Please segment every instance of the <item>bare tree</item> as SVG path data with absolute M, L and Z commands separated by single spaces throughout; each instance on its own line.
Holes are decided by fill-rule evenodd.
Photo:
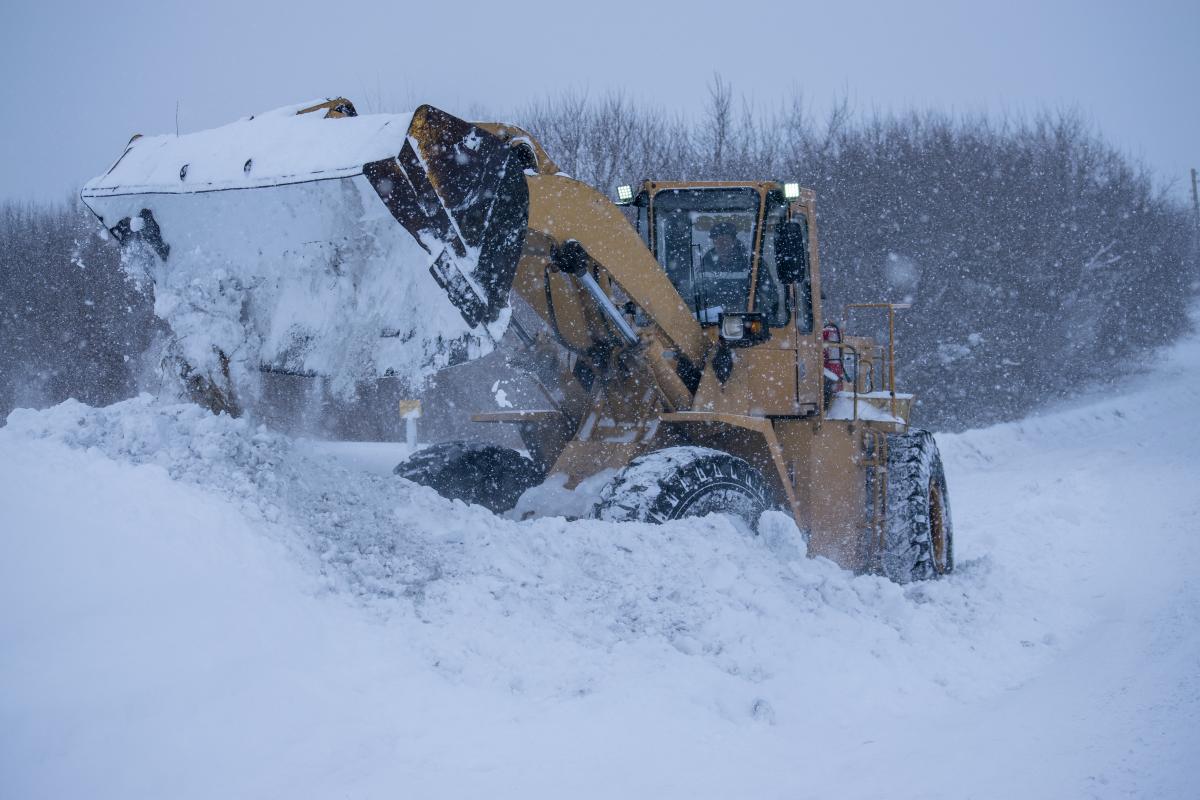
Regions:
M 700 170 L 720 174 L 724 168 L 730 139 L 734 132 L 732 117 L 733 97 L 732 86 L 718 74 L 714 74 L 713 78 L 709 85 L 709 96 L 702 129 L 704 133 L 703 141 L 706 146 L 706 160 Z

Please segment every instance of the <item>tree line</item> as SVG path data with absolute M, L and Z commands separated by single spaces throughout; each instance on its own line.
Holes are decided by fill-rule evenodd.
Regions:
M 93 405 L 105 405 L 135 394 L 138 369 L 156 328 L 151 293 L 130 279 L 122 269 L 119 252 L 96 221 L 75 198 L 59 204 L 29 204 L 7 203 L 0 207 L 0 419 L 15 407 L 46 407 L 72 397 Z
M 612 195 L 617 185 L 649 178 L 677 180 L 786 179 L 816 189 L 826 315 L 840 321 L 849 302 L 887 300 L 913 304 L 898 317 L 898 368 L 901 384 L 920 395 L 920 423 L 932 428 L 956 428 L 1021 417 L 1045 402 L 1140 370 L 1152 351 L 1185 333 L 1199 284 L 1195 232 L 1189 212 L 1148 170 L 1110 144 L 1076 114 L 1048 112 L 1022 118 L 923 112 L 859 115 L 843 101 L 818 118 L 798 96 L 768 112 L 751 108 L 720 78 L 711 83 L 708 106 L 694 117 L 674 116 L 616 94 L 595 98 L 571 93 L 539 101 L 509 117 L 532 132 L 564 171 Z M 77 200 L 55 205 L 7 204 L 0 208 L 0 415 L 17 406 L 46 406 L 71 396 L 96 405 L 133 394 L 156 331 L 152 293 L 124 273 L 117 249 Z M 849 328 L 874 333 L 878 321 L 855 316 Z

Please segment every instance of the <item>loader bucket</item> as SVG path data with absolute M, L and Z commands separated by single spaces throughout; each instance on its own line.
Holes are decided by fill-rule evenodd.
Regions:
M 363 115 L 302 113 L 326 104 L 311 102 L 247 118 L 219 128 L 184 135 L 135 137 L 109 170 L 86 184 L 81 198 L 122 245 L 127 267 L 153 285 L 156 313 L 170 325 L 175 353 L 198 374 L 252 386 L 259 370 L 327 377 L 336 394 L 352 396 L 358 383 L 387 375 L 415 387 L 441 368 L 487 354 L 503 334 L 508 322 L 507 297 L 523 242 L 528 201 L 520 160 L 499 138 L 427 106 L 410 115 Z

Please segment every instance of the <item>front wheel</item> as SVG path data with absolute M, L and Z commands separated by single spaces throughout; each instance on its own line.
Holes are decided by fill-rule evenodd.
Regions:
M 942 461 L 934 438 L 929 432 L 915 429 L 903 434 L 888 435 L 887 502 L 885 547 L 880 559 L 883 573 L 897 583 L 931 579 L 951 572 L 954 567 L 953 529 L 950 516 L 949 499 Z
M 641 456 L 630 462 L 602 491 L 593 513 L 596 518 L 612 521 L 638 521 L 659 523 L 689 517 L 697 517 L 712 513 L 727 513 L 743 519 L 753 529 L 761 513 L 771 506 L 771 494 L 760 472 L 743 459 L 722 451 L 703 447 L 670 447 Z

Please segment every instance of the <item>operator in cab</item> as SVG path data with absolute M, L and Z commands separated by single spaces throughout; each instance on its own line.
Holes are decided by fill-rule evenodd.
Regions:
M 747 252 L 738 238 L 736 224 L 728 221 L 721 221 L 714 224 L 708 233 L 713 246 L 702 257 L 698 277 L 707 306 L 729 310 L 745 309 L 749 286 L 750 262 Z

